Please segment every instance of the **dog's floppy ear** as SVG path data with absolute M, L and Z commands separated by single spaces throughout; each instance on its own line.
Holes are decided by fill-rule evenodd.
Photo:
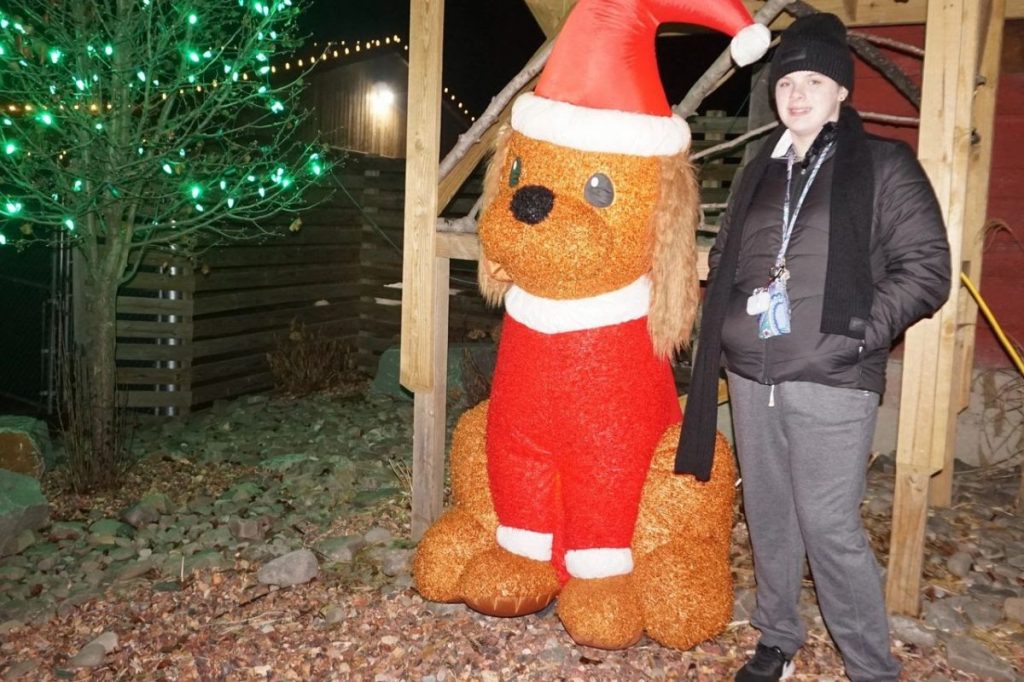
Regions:
M 651 232 L 653 236 L 652 279 L 651 302 L 648 326 L 656 354 L 660 357 L 668 357 L 677 349 L 688 346 L 698 305 L 699 285 L 696 263 L 696 231 L 699 220 L 699 193 L 693 169 L 685 151 L 677 155 L 661 158 L 661 178 L 660 195 L 651 219 Z
M 511 127 L 507 124 L 502 127 L 497 136 L 494 152 L 485 175 L 480 213 L 481 217 L 490 209 L 504 179 L 502 174 L 509 146 L 509 139 L 512 133 Z M 478 282 L 481 293 L 487 303 L 495 306 L 500 305 L 506 292 L 510 286 L 510 281 L 497 278 L 495 274 L 500 271 L 500 266 L 487 259 L 486 255 L 482 251 L 478 265 Z

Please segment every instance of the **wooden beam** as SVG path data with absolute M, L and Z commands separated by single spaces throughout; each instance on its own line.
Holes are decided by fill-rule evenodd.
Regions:
M 445 477 L 445 459 L 448 333 L 449 315 L 449 287 L 450 265 L 449 258 L 434 258 L 434 299 L 432 305 L 435 312 L 433 332 L 432 385 L 430 390 L 415 392 L 414 400 L 413 482 L 411 526 L 412 540 L 418 541 L 443 510 L 443 496 Z
M 564 19 L 575 4 L 577 0 L 524 0 L 547 38 L 551 38 L 556 35 Z
M 434 355 L 432 335 L 436 313 L 434 309 L 436 230 L 438 207 L 438 160 L 440 155 L 441 87 L 444 10 L 444 0 L 410 0 L 410 24 L 405 222 L 403 256 L 402 321 L 400 373 L 401 383 L 412 391 L 430 390 L 433 384 L 432 359 Z
M 969 261 L 977 261 L 979 277 L 984 223 L 987 217 L 988 190 L 991 167 L 991 138 L 994 134 L 995 120 L 995 90 L 998 85 L 1005 7 L 1004 0 L 978 0 L 974 42 L 973 62 L 975 70 L 969 86 L 974 88 L 969 114 L 970 137 L 963 179 L 955 188 L 962 194 L 961 237 L 961 253 L 959 261 L 971 269 Z M 952 504 L 953 488 L 953 471 L 957 418 L 969 400 L 971 376 L 973 369 L 974 332 L 976 328 L 977 309 L 971 297 L 962 287 L 957 272 L 953 285 L 958 294 L 956 313 L 956 339 L 951 376 L 953 382 L 944 467 L 931 481 L 930 499 L 935 506 L 947 507 Z M 982 130 L 988 135 L 989 145 L 987 159 L 980 158 L 980 146 Z M 986 98 L 983 86 L 986 66 L 995 73 Z M 982 61 L 990 47 L 996 51 L 988 54 L 990 64 Z M 987 44 L 995 32 L 993 45 Z M 971 196 L 979 191 L 984 193 L 979 196 Z
M 980 284 L 982 272 L 982 256 L 987 218 L 995 126 L 995 113 L 1003 43 L 1006 0 L 993 0 L 989 5 L 988 17 L 983 17 L 982 26 L 987 32 L 982 40 L 978 84 L 974 101 L 974 129 L 977 136 L 971 150 L 963 244 L 963 271 L 976 285 Z M 957 399 L 960 412 L 967 408 L 970 396 L 978 314 L 978 307 L 971 296 L 964 294 L 958 315 L 960 331 L 964 336 L 958 359 L 961 370 L 958 374 L 959 388 Z
M 900 24 L 922 24 L 926 21 L 928 0 L 810 0 L 814 7 L 820 11 L 836 14 L 847 26 L 862 26 Z M 1006 0 L 1005 15 L 1007 19 L 1024 18 L 1024 0 Z M 792 23 L 792 17 L 784 11 L 770 27 L 774 30 L 780 30 Z M 751 14 L 764 5 L 765 0 L 742 0 Z
M 887 604 L 890 611 L 916 615 L 919 609 L 919 586 L 923 562 L 924 522 L 929 496 L 921 491 L 922 477 L 950 467 L 955 431 L 955 406 L 952 401 L 959 290 L 955 282 L 948 301 L 936 315 L 915 325 L 907 332 L 902 383 L 891 548 L 887 585 Z M 918 156 L 934 188 L 946 223 L 954 272 L 960 265 L 965 201 L 964 191 L 970 158 L 974 87 L 977 69 L 980 11 L 978 0 L 945 0 L 928 4 Z

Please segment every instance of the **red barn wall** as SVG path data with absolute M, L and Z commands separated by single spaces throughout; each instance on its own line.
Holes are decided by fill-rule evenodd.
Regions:
M 983 258 L 983 273 L 980 285 L 981 293 L 1008 336 L 1020 346 L 1024 346 L 1024 21 L 1007 21 L 997 105 L 995 139 L 988 213 L 989 224 L 1005 225 L 1006 229 L 989 231 Z M 917 116 L 917 111 L 880 73 L 858 60 L 852 102 L 859 111 L 912 116 Z M 979 315 L 975 361 L 977 366 L 989 368 L 1009 366 L 1011 362 L 986 322 Z M 924 43 L 924 26 L 892 26 L 861 30 L 921 47 Z M 869 131 L 904 140 L 916 148 L 918 132 L 916 128 L 869 124 Z M 920 59 L 892 51 L 882 50 L 920 84 L 922 63 Z

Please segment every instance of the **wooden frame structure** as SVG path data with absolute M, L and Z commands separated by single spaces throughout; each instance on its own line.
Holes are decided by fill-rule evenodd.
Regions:
M 477 259 L 479 251 L 474 234 L 437 233 L 437 215 L 488 150 L 499 125 L 495 123 L 444 178 L 439 177 L 438 156 L 443 0 L 411 0 L 406 222 L 403 287 L 401 382 L 415 394 L 413 461 L 412 536 L 417 540 L 442 511 L 445 456 L 446 345 L 448 318 L 447 283 L 450 259 Z M 996 91 L 1004 18 L 1024 18 L 1024 0 L 810 0 L 816 9 L 837 14 L 847 25 L 926 24 L 926 44 L 919 156 L 939 196 L 948 227 L 955 268 L 977 278 L 981 265 L 979 233 L 986 214 Z M 953 447 L 957 414 L 966 406 L 973 348 L 972 332 L 977 312 L 956 281 L 949 301 L 937 315 L 916 325 L 907 334 L 887 596 L 889 610 L 916 615 L 918 611 L 927 504 L 948 505 L 951 497 Z M 550 41 L 576 0 L 524 0 Z M 778 30 L 792 19 L 785 12 L 770 26 Z M 764 6 L 763 0 L 743 0 L 752 13 Z

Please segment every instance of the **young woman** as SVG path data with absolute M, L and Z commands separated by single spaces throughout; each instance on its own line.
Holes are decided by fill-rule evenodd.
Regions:
M 793 672 L 793 656 L 806 640 L 799 605 L 805 555 L 809 562 L 823 617 L 852 681 L 897 681 L 900 667 L 893 657 L 878 565 L 863 528 L 859 511 L 890 345 L 911 323 L 935 311 L 948 297 L 951 271 L 946 233 L 934 193 L 912 150 L 903 143 L 867 134 L 856 111 L 845 103 L 853 85 L 853 63 L 843 24 L 832 14 L 816 14 L 800 18 L 784 33 L 770 65 L 769 79 L 781 124 L 743 174 L 734 192 L 710 257 L 711 268 L 694 373 L 676 470 L 707 479 L 714 435 L 714 392 L 721 360 L 727 369 L 746 518 L 754 554 L 757 606 L 751 622 L 762 633 L 754 655 L 735 675 L 742 682 L 783 679 Z

